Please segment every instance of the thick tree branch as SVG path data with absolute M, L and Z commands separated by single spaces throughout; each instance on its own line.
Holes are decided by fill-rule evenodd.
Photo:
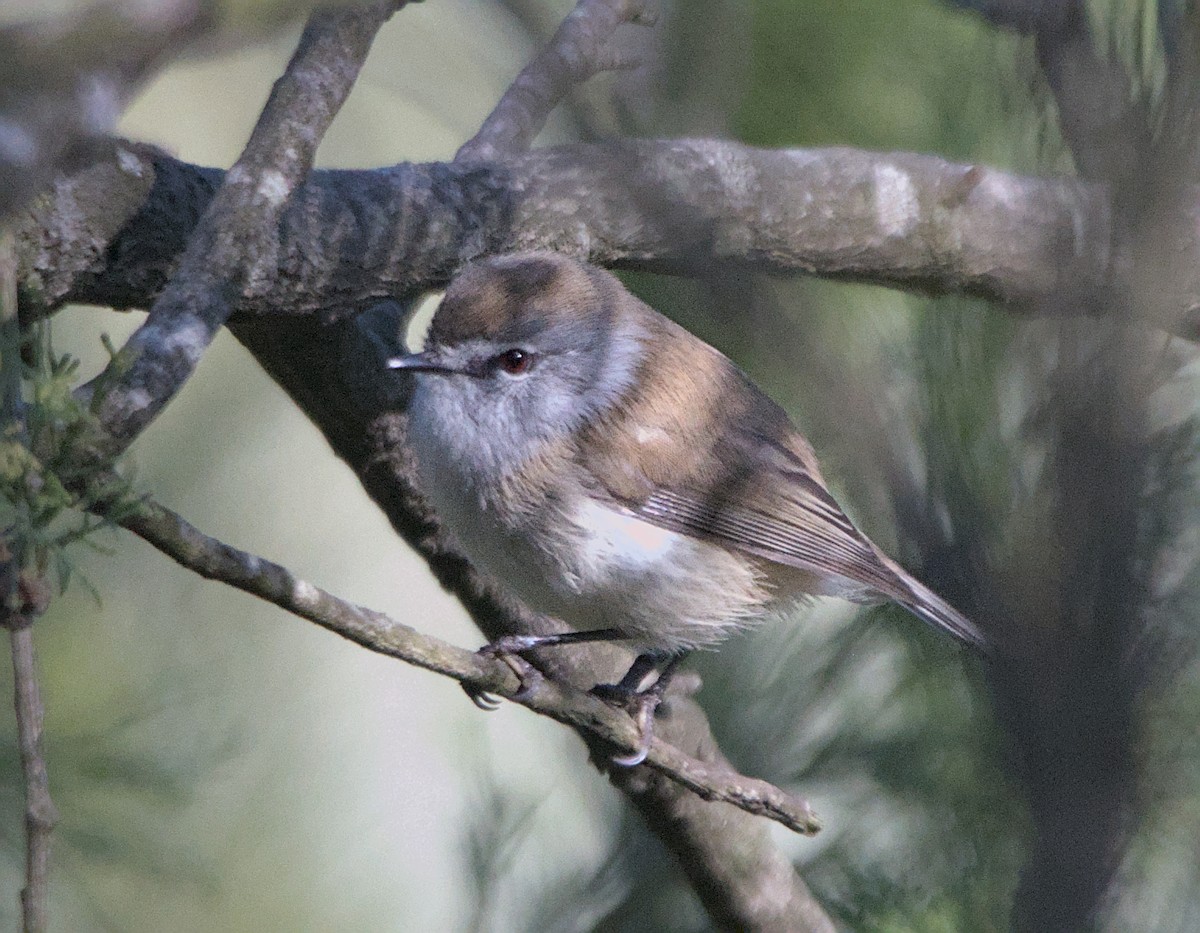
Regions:
M 801 272 L 935 293 L 959 293 L 1053 311 L 1066 292 L 1094 299 L 1106 288 L 1120 259 L 1111 252 L 1112 221 L 1106 188 L 1070 179 L 1026 177 L 921 155 L 840 149 L 769 151 L 718 140 L 627 141 L 547 148 L 495 163 L 400 165 L 375 171 L 315 171 L 281 219 L 265 262 L 255 289 L 232 300 L 235 313 L 349 316 L 374 300 L 441 287 L 462 263 L 481 254 L 531 248 L 558 249 L 599 263 L 686 272 L 724 261 L 772 273 Z M 23 219 L 17 233 L 25 313 L 39 313 L 68 301 L 146 308 L 163 287 L 222 175 L 126 144 L 117 144 L 107 158 L 59 182 Z M 1190 275 L 1163 299 L 1192 328 L 1200 292 L 1200 213 L 1194 200 L 1180 209 L 1193 223 L 1183 224 L 1174 254 L 1195 257 Z
M 502 661 L 456 647 L 372 611 L 346 602 L 300 579 L 281 566 L 231 547 L 200 532 L 180 517 L 155 503 L 147 503 L 139 513 L 122 520 L 121 524 L 184 566 L 200 575 L 248 592 L 378 653 L 384 654 L 453 678 L 473 688 L 513 699 L 522 686 L 512 670 Z M 695 759 L 656 738 L 645 765 L 708 801 L 725 802 L 754 815 L 764 816 L 803 834 L 813 834 L 821 827 L 806 803 L 769 784 Z M 538 713 L 589 732 L 617 748 L 636 749 L 639 734 L 631 719 L 597 698 L 565 684 L 545 680 L 529 697 L 518 701 Z
M 573 87 L 604 71 L 631 66 L 610 44 L 613 32 L 624 23 L 650 24 L 654 19 L 645 0 L 579 0 L 574 10 L 564 19 L 547 46 L 525 67 L 507 90 L 475 136 L 461 147 L 455 157 L 455 161 L 486 161 L 526 151 L 552 112 Z
M 178 391 L 233 308 L 233 297 L 244 291 L 255 292 L 263 279 L 273 279 L 278 266 L 276 227 L 293 192 L 310 171 L 316 148 L 352 87 L 377 30 L 405 0 L 386 0 L 346 11 L 313 13 L 284 75 L 277 82 L 242 155 L 228 173 L 192 233 L 176 271 L 151 308 L 149 318 L 128 341 L 125 354 L 83 391 L 90 393 L 103 384 L 104 392 L 97 413 L 114 453 L 126 448 Z

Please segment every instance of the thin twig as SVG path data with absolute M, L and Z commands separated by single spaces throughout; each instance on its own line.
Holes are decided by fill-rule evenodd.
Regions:
M 131 337 L 122 358 L 80 391 L 89 398 L 101 385 L 105 388 L 98 415 L 109 436 L 105 445 L 110 456 L 126 448 L 183 386 L 216 333 L 232 312 L 237 295 L 254 290 L 273 275 L 280 259 L 275 250 L 278 223 L 295 189 L 309 173 L 318 144 L 351 89 L 378 29 L 406 0 L 385 0 L 336 12 L 315 12 L 309 21 L 284 75 L 277 82 L 241 157 L 228 173 L 193 233 L 172 280 L 151 307 L 148 319 Z
M 44 580 L 22 572 L 7 541 L 0 541 L 0 626 L 10 629 L 14 684 L 14 703 L 25 794 L 26 874 L 21 899 L 25 933 L 41 933 L 47 928 L 50 837 L 58 818 L 50 793 L 42 741 L 44 713 L 37 680 L 31 628 L 32 620 L 46 610 L 50 596 Z M 21 405 L 20 335 L 16 311 L 16 272 L 10 232 L 0 228 L 0 421 L 5 437 L 27 440 Z
M 523 687 L 511 668 L 502 661 L 457 647 L 368 609 L 348 603 L 300 579 L 280 565 L 239 550 L 203 534 L 178 515 L 157 504 L 148 502 L 138 514 L 125 518 L 120 524 L 188 569 L 261 598 L 364 647 L 454 679 L 475 689 L 513 699 Z M 728 803 L 750 813 L 764 816 L 802 834 L 814 834 L 821 826 L 806 802 L 764 781 L 748 777 L 698 761 L 657 738 L 653 742 L 645 764 L 706 800 Z M 539 714 L 590 732 L 620 749 L 637 748 L 638 731 L 630 718 L 589 694 L 553 680 L 544 680 L 530 697 L 518 701 Z
M 628 68 L 635 64 L 614 51 L 609 44 L 613 32 L 624 23 L 651 24 L 654 18 L 644 0 L 579 0 L 575 8 L 563 21 L 548 44 L 520 73 L 507 90 L 475 136 L 461 147 L 455 157 L 456 162 L 489 160 L 526 151 L 554 109 L 573 87 L 602 72 Z
M 44 709 L 37 679 L 30 617 L 21 615 L 9 615 L 3 623 L 11 629 L 11 645 L 14 679 L 14 702 L 18 731 L 19 748 L 25 787 L 26 876 L 21 898 L 26 933 L 40 933 L 47 928 L 49 863 L 51 834 L 58 821 L 58 814 L 51 797 L 43 746 Z

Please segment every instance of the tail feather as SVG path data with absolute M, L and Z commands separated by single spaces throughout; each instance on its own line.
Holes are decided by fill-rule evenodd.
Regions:
M 880 594 L 900 605 L 935 628 L 946 632 L 965 644 L 984 653 L 989 652 L 989 644 L 977 627 L 965 616 L 943 599 L 904 570 L 899 564 L 884 553 L 877 546 L 871 545 L 882 565 L 889 571 L 892 579 L 890 586 L 876 588 Z
M 912 595 L 907 598 L 902 594 L 897 594 L 893 597 L 898 603 L 918 617 L 935 627 L 947 632 L 969 646 L 984 652 L 988 651 L 988 643 L 982 634 L 972 622 L 942 598 L 907 574 L 902 574 L 901 579 L 905 587 Z

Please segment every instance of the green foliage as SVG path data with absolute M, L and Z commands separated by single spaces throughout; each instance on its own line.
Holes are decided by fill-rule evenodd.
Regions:
M 7 327 L 0 364 L 11 408 L 17 409 L 17 419 L 7 421 L 0 438 L 0 532 L 18 566 L 40 575 L 53 573 L 62 592 L 76 576 L 96 596 L 95 588 L 76 572 L 67 550 L 73 543 L 96 547 L 96 532 L 114 527 L 142 507 L 142 500 L 133 490 L 132 481 L 115 473 L 112 463 L 95 453 L 102 429 L 96 415 L 113 380 L 126 370 L 130 361 L 105 338 L 105 347 L 112 363 L 86 402 L 76 393 L 80 361 L 54 352 L 48 323 L 31 328 L 23 340 L 12 326 Z

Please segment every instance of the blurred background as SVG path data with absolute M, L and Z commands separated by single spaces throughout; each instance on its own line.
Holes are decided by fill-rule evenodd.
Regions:
M 764 278 L 719 268 L 700 281 L 630 274 L 635 289 L 738 361 L 809 433 L 837 493 L 862 528 L 1001 637 L 1007 658 L 990 671 L 900 612 L 821 602 L 693 660 L 720 744 L 739 768 L 807 794 L 827 828 L 814 839 L 777 836 L 823 904 L 851 930 L 1008 930 L 1017 898 L 1036 899 L 1039 858 L 1054 860 L 1050 814 L 1087 774 L 1112 793 L 1118 825 L 1096 842 L 1097 927 L 1162 931 L 1200 929 L 1200 815 L 1190 551 L 1178 546 L 1194 518 L 1192 351 L 1163 338 L 1169 373 L 1159 370 L 1136 410 L 1139 442 L 1130 475 L 1105 468 L 1110 432 L 1071 401 L 1107 399 L 1087 377 L 1113 345 L 1076 329 L 955 298 L 928 299 L 865 286 Z M 670 860 L 599 774 L 572 733 L 510 705 L 483 716 L 452 682 L 374 655 L 249 597 L 194 577 L 124 533 L 74 557 L 99 596 L 76 584 L 38 625 L 51 788 L 63 818 L 55 834 L 52 917 L 60 930 L 703 931 L 709 923 Z M 1029 43 L 935 0 L 683 0 L 666 4 L 654 33 L 627 32 L 645 67 L 596 81 L 558 114 L 542 142 L 612 135 L 721 135 L 768 147 L 849 146 L 920 151 L 1024 172 L 1071 172 Z M 186 389 L 131 452 L 137 485 L 217 538 L 277 561 L 319 586 L 466 647 L 482 638 L 396 538 L 345 467 L 236 342 L 223 332 Z M 319 151 L 325 168 L 449 159 L 571 4 L 562 0 L 440 0 L 406 8 L 381 32 L 359 83 Z M 161 74 L 126 113 L 119 130 L 196 163 L 226 167 L 236 158 L 299 33 L 299 23 L 237 34 Z M 1163 85 L 1151 3 L 1094 4 L 1098 40 L 1136 76 L 1135 92 L 1152 101 Z M 0 925 L 15 925 L 22 874 L 21 793 L 12 721 L 0 716 Z M 54 319 L 55 347 L 83 358 L 88 376 L 103 362 L 102 332 L 121 342 L 139 316 L 72 308 Z M 1063 532 L 1070 509 L 1097 514 L 1078 486 L 1097 496 L 1130 495 L 1131 521 Z M 1089 594 L 1121 619 L 1074 618 L 1073 642 L 1043 634 Z M 1101 643 L 1104 657 L 1075 669 L 1069 648 Z M 32 1 L 19 4 L 21 17 L 63 8 Z M 1106 533 L 1122 535 L 1125 551 L 1100 550 Z M 254 4 L 235 5 L 253 24 Z

